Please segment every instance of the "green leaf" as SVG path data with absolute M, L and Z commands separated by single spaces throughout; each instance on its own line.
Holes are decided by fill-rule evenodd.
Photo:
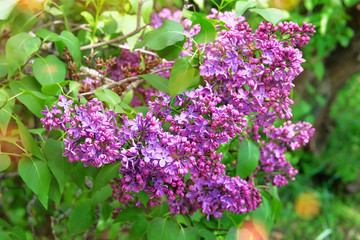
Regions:
M 189 227 L 185 228 L 181 228 L 179 233 L 178 240 L 199 240 L 200 238 L 200 234 L 198 230 L 196 228 L 192 227 Z
M 5 240 L 12 240 L 14 239 L 10 238 L 9 234 L 5 232 L 0 232 L 0 239 Z
M 243 140 L 239 148 L 238 153 L 238 159 L 236 169 L 236 175 L 243 179 L 253 173 L 257 166 L 259 161 L 260 153 L 259 148 L 252 141 L 248 140 Z
M 80 43 L 77 37 L 73 35 L 74 34 L 68 31 L 64 31 L 58 36 L 58 40 L 60 40 L 66 45 L 74 60 L 78 69 L 81 65 L 81 60 Z
M 168 219 L 158 217 L 154 219 L 153 219 L 148 226 L 147 231 L 147 236 L 149 240 L 162 240 L 177 239 L 180 229 L 178 225 L 174 220 Z
M 111 34 L 116 33 L 120 33 L 122 29 L 121 28 L 122 25 L 121 20 L 121 14 L 117 11 L 106 11 L 102 13 L 99 18 L 99 22 L 101 22 L 103 26 L 99 27 L 106 33 Z
M 62 193 L 69 178 L 70 178 L 72 169 L 73 169 L 74 165 L 67 161 L 68 160 L 64 157 L 62 155 L 64 151 L 64 143 L 50 138 L 46 142 L 43 149 L 45 157 L 46 157 L 48 166 L 55 177 L 59 185 L 60 193 Z
M 269 232 L 270 231 L 272 227 L 274 222 L 272 216 L 271 209 L 268 198 L 269 198 L 269 195 L 268 194 L 264 194 L 264 192 L 261 192 L 262 201 L 260 205 L 256 210 L 253 211 L 252 210 L 250 214 L 255 220 L 259 221 L 266 226 L 266 230 Z
M 92 199 L 93 204 L 95 207 L 98 203 L 102 203 L 106 201 L 107 199 L 112 197 L 113 191 L 113 190 L 110 184 L 107 184 L 106 186 L 102 188 L 93 195 L 91 199 Z
M 7 155 L 5 155 L 0 152 L 0 172 L 5 170 L 10 166 L 11 162 L 11 160 L 9 156 Z
M 31 135 L 28 130 L 18 118 L 17 117 L 16 121 L 19 128 L 21 142 L 24 147 L 27 151 L 33 155 L 38 157 L 38 158 L 42 159 L 42 154 L 38 145 L 34 139 Z
M 66 71 L 66 67 L 64 63 L 55 56 L 54 55 L 50 55 L 45 58 L 37 58 L 34 60 L 33 67 L 34 76 L 42 86 L 44 86 L 52 84 L 59 83 L 65 80 Z
M 174 64 L 172 69 L 170 73 L 169 82 L 169 87 L 171 96 L 174 96 L 185 91 L 187 88 L 191 86 L 194 76 L 195 70 L 189 62 L 189 61 L 191 57 L 189 56 L 185 56 L 183 57 L 178 59 Z
M 149 195 L 145 193 L 146 192 L 142 190 L 137 193 L 135 193 L 136 196 L 144 205 L 146 207 L 149 200 L 150 200 L 150 196 Z
M 203 43 L 205 44 L 211 42 L 215 39 L 216 35 L 216 32 L 214 27 L 210 19 L 207 19 L 206 16 L 201 15 L 200 13 L 194 12 L 193 15 L 195 17 L 195 21 L 194 19 L 193 24 L 200 24 L 201 28 L 200 32 L 194 37 L 194 39 L 198 44 Z
M 71 163 L 74 165 L 73 169 L 71 173 L 71 177 L 75 184 L 82 189 L 87 189 L 87 187 L 85 185 L 85 177 L 91 177 L 93 180 L 99 171 L 99 168 L 93 167 L 95 166 L 89 165 L 88 167 L 84 167 L 84 163 L 83 162 L 79 162 L 77 163 Z
M 86 21 L 90 26 L 94 27 L 95 25 L 95 21 L 93 16 L 87 11 L 83 11 L 79 14 L 82 16 L 83 16 Z
M 179 214 L 175 215 L 175 217 L 176 221 L 180 224 L 182 224 L 188 227 L 192 225 L 191 222 L 190 218 L 186 215 Z
M 15 8 L 18 1 L 19 0 L 1 0 L 1 7 L 0 16 L 0 20 L 4 20 L 7 19 L 10 14 L 14 8 Z
M 274 8 L 270 8 L 262 9 L 254 8 L 249 10 L 252 12 L 253 12 L 257 13 L 263 17 L 266 20 L 274 25 L 275 25 L 280 21 L 285 18 L 288 15 L 286 11 Z
M 30 76 L 26 76 L 20 81 L 11 81 L 10 83 L 10 87 L 14 95 L 24 92 L 25 93 L 16 97 L 21 103 L 25 105 L 27 109 L 28 109 L 35 115 L 39 118 L 41 118 L 45 116 L 40 113 L 40 111 L 44 110 L 44 101 L 33 94 L 30 94 L 36 92 L 31 90 L 34 89 L 39 89 L 40 91 L 40 84 L 38 87 L 36 86 L 37 82 L 34 78 Z M 36 83 L 33 85 L 31 84 Z
M 6 56 L 8 67 L 8 77 L 11 77 L 19 67 L 23 64 L 26 59 L 34 53 L 40 48 L 41 42 L 39 38 L 30 36 L 28 33 L 23 32 L 11 37 L 7 42 L 6 47 Z
M 6 75 L 8 70 L 8 67 L 6 59 L 6 55 L 0 55 L 0 78 Z
M 39 28 L 36 32 L 36 35 L 41 38 L 45 41 L 51 41 L 57 38 L 58 38 L 59 35 L 55 33 L 43 28 Z
M 235 227 L 231 227 L 228 232 L 225 238 L 225 240 L 235 240 L 239 239 L 237 237 L 237 228 Z
M 121 102 L 121 100 L 120 96 L 116 93 L 109 89 L 96 89 L 94 92 L 96 97 L 101 101 L 103 101 L 107 103 L 110 108 L 113 108 Z
M 9 101 L 8 100 L 10 97 L 7 90 L 5 89 L 0 89 L 0 129 L 2 133 L 2 135 L 6 135 L 8 125 L 11 119 L 11 114 L 15 103 L 15 99 L 13 99 Z
M 186 40 L 186 39 L 181 40 L 183 41 L 179 41 L 173 45 L 164 48 L 164 49 L 156 51 L 159 56 L 159 57 L 164 58 L 169 61 L 172 61 L 178 58 L 180 55 L 183 49 L 183 46 Z
M 121 16 L 120 25 L 121 23 L 120 28 L 122 31 L 124 35 L 128 34 L 132 32 L 136 29 L 137 25 L 137 16 L 135 15 L 130 15 L 128 14 L 122 17 Z M 138 42 L 138 40 L 141 36 L 141 32 L 138 33 L 126 39 L 127 42 L 131 50 L 134 49 L 135 46 Z M 140 27 L 144 25 L 144 23 L 141 17 Z
M 236 2 L 235 10 L 236 12 L 236 18 L 238 18 L 238 17 L 243 15 L 247 9 L 257 6 L 255 5 L 258 3 L 254 2 L 243 1 L 240 1 Z
M 59 83 L 50 84 L 42 87 L 41 90 L 42 92 L 46 94 L 53 95 L 57 96 L 61 94 L 62 87 L 64 87 L 68 82 L 69 84 L 69 80 L 65 81 L 63 81 Z
M 108 185 L 111 180 L 118 175 L 119 171 L 119 166 L 121 163 L 119 162 L 114 164 L 109 164 L 102 166 L 96 177 L 94 181 L 94 184 L 92 190 L 92 194 L 94 194 L 102 188 L 107 185 Z
M 172 20 L 165 20 L 162 26 L 159 28 L 146 33 L 143 39 L 140 44 L 141 46 L 145 46 L 150 48 L 154 50 L 161 50 L 178 42 L 183 40 L 184 38 L 184 30 L 183 26 L 179 23 Z
M 61 196 L 60 189 L 59 185 L 55 177 L 52 177 L 51 179 L 50 188 L 49 186 L 49 191 L 48 195 L 50 199 L 54 201 L 55 203 L 59 205 L 61 200 Z
M 79 88 L 81 84 L 79 82 L 73 81 L 69 81 L 69 89 L 68 94 L 72 92 L 74 92 L 74 95 L 72 96 L 77 96 L 78 92 L 79 92 Z
M 78 202 L 74 208 L 70 213 L 69 216 L 68 226 L 70 234 L 73 235 L 88 231 L 91 226 L 95 221 L 95 210 L 90 199 L 83 199 L 82 201 Z
M 130 104 L 133 99 L 134 93 L 134 92 L 131 88 L 131 90 L 126 92 L 124 96 L 122 98 L 122 102 L 127 103 L 125 104 Z
M 119 222 L 134 221 L 138 216 L 146 214 L 142 208 L 134 207 L 128 207 L 130 208 L 126 208 L 120 212 L 117 216 L 114 221 L 114 223 Z
M 150 16 L 153 10 L 153 6 L 154 2 L 153 0 L 148 0 L 143 3 L 141 11 L 141 15 L 145 23 L 150 23 Z
M 25 232 L 24 231 L 21 227 L 17 226 L 13 227 L 9 232 L 10 237 L 11 235 L 11 239 L 16 240 L 22 240 L 27 239 L 26 236 Z
M 30 12 L 23 12 L 19 14 L 15 17 L 12 27 L 13 25 L 12 31 L 12 35 L 14 35 L 21 32 L 30 32 L 34 25 L 39 19 L 37 14 L 34 14 Z
M 50 184 L 51 178 L 51 174 L 45 162 L 34 158 L 24 157 L 20 159 L 18 167 L 19 174 L 27 186 L 37 195 L 39 200 L 46 209 L 48 204 L 48 195 Z
M 170 93 L 169 86 L 169 80 L 159 75 L 153 74 L 145 74 L 143 75 L 139 75 L 140 77 L 144 79 L 149 83 L 155 88 L 158 90 L 162 91 L 169 94 Z
M 138 219 L 133 225 L 130 231 L 129 236 L 129 240 L 146 240 L 148 223 L 144 217 L 138 217 Z

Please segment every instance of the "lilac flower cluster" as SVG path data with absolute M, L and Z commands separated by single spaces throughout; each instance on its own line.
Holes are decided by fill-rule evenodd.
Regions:
M 294 176 L 299 172 L 286 160 L 285 152 L 289 149 L 294 150 L 306 145 L 313 134 L 315 130 L 308 122 L 299 122 L 293 125 L 291 121 L 287 121 L 281 127 L 277 128 L 273 126 L 264 129 L 264 132 L 270 141 L 269 142 L 261 141 L 259 165 L 257 169 L 268 173 L 265 180 L 272 182 L 273 185 L 280 187 L 289 184 L 287 179 L 294 180 Z
M 46 110 L 41 112 L 46 117 L 41 119 L 42 124 L 49 132 L 53 127 L 55 130 L 59 128 L 67 133 L 66 137 L 64 138 L 65 148 L 64 156 L 68 156 L 68 162 L 84 162 L 84 166 L 92 165 L 96 167 L 100 167 L 104 164 L 114 163 L 119 156 L 119 148 L 120 150 L 118 127 L 115 118 L 116 116 L 112 110 L 106 111 L 104 110 L 100 101 L 95 98 L 90 101 L 85 105 L 75 105 L 75 108 L 71 108 L 73 101 L 68 99 L 60 94 L 57 106 L 53 106 L 50 112 L 46 105 Z
M 162 199 L 166 194 L 170 207 L 170 211 L 174 213 L 187 213 L 191 214 L 199 208 L 209 216 L 220 217 L 224 211 L 228 210 L 238 213 L 244 213 L 257 208 L 261 200 L 259 191 L 245 181 L 237 177 L 230 177 L 225 175 L 225 166 L 221 162 L 222 154 L 215 152 L 220 144 L 228 142 L 230 138 L 234 138 L 237 133 L 241 133 L 247 122 L 231 105 L 216 107 L 219 103 L 219 98 L 213 94 L 210 86 L 201 87 L 177 96 L 175 102 L 179 114 L 174 114 L 170 106 L 170 96 L 160 93 L 159 97 L 149 105 L 158 117 L 152 116 L 152 110 L 147 113 L 145 120 L 140 113 L 133 121 L 125 118 L 120 132 L 121 138 L 128 142 L 121 151 L 121 159 L 123 167 L 120 169 L 121 177 L 112 182 L 113 196 L 121 202 L 126 203 L 136 199 L 130 193 L 142 190 L 150 196 L 150 207 L 160 203 Z M 165 122 L 170 122 L 169 131 L 165 132 L 161 126 Z M 190 174 L 186 180 L 186 174 Z

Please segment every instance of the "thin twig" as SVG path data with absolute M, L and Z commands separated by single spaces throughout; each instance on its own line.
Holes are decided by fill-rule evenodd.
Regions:
M 144 49 L 134 49 L 133 52 L 137 52 L 135 51 L 150 55 L 155 56 L 157 57 L 158 55 L 154 52 L 148 51 Z M 119 44 L 109 44 L 112 46 L 123 49 L 130 50 L 132 49 L 128 46 Z
M 132 36 L 136 34 L 146 27 L 148 25 L 145 25 L 139 29 L 136 29 L 128 34 L 106 41 L 92 44 L 91 44 L 84 46 L 83 45 L 80 49 L 81 51 L 86 50 L 93 48 L 95 48 L 107 45 L 121 41 Z
M 121 41 L 134 35 L 138 33 L 146 27 L 147 27 L 147 24 L 141 27 L 141 14 L 142 6 L 145 1 L 143 0 L 141 0 L 139 3 L 138 7 L 137 20 L 136 29 L 133 31 L 127 34 L 107 41 L 91 44 L 84 46 L 83 45 L 80 49 L 81 51 L 99 47 L 115 43 Z
M 34 220 L 32 216 L 32 206 L 34 205 L 37 198 L 35 194 L 33 194 L 33 196 L 32 200 L 29 201 L 26 208 L 27 209 L 28 219 L 30 226 L 33 237 L 33 239 L 36 239 L 36 236 L 34 224 Z
M 133 76 L 135 77 L 131 77 L 123 79 L 119 81 L 115 82 L 105 85 L 102 86 L 97 89 L 109 89 L 113 88 L 117 86 L 119 86 L 130 81 L 137 80 L 141 80 L 143 79 L 139 76 Z M 149 73 L 153 74 L 165 71 L 170 70 L 173 68 L 171 67 L 167 67 L 165 68 L 159 69 L 151 72 Z M 88 92 L 80 94 L 82 96 L 94 94 L 94 91 L 89 91 L 91 92 Z
M 50 216 L 51 222 L 51 227 L 52 233 L 54 237 L 55 240 L 59 240 L 59 238 L 57 238 L 54 226 L 55 222 L 56 219 L 52 216 Z

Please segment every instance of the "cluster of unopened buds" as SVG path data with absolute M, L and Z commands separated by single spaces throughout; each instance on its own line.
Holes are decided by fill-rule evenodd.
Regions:
M 105 110 L 101 102 L 95 98 L 82 105 L 73 105 L 72 101 L 60 95 L 58 105 L 41 112 L 46 116 L 40 120 L 47 130 L 59 128 L 67 133 L 64 138 L 65 148 L 64 156 L 68 156 L 69 162 L 82 161 L 86 167 L 90 164 L 96 167 L 121 161 L 120 176 L 112 180 L 113 197 L 122 203 L 141 206 L 142 202 L 135 195 L 143 190 L 150 198 L 149 207 L 161 204 L 165 198 L 171 213 L 191 214 L 199 209 L 208 216 L 221 217 L 223 212 L 228 211 L 241 214 L 256 209 L 261 201 L 261 195 L 252 180 L 227 176 L 226 167 L 222 162 L 222 152 L 218 151 L 220 145 L 227 144 L 234 139 L 251 139 L 259 144 L 260 155 L 259 164 L 253 176 L 262 171 L 266 173 L 265 183 L 281 186 L 292 180 L 297 172 L 286 159 L 284 152 L 288 149 L 295 150 L 308 142 L 314 131 L 310 124 L 300 122 L 294 125 L 289 120 L 277 129 L 273 123 L 278 119 L 290 119 L 292 115 L 290 106 L 293 102 L 290 98 L 294 78 L 302 71 L 301 64 L 304 60 L 300 51 L 296 48 L 308 43 L 310 37 L 315 31 L 313 25 L 304 23 L 302 27 L 294 23 L 280 23 L 276 26 L 269 23 L 261 23 L 258 29 L 253 31 L 243 17 L 236 18 L 235 13 L 228 12 L 220 13 L 214 11 L 207 18 L 217 18 L 225 23 L 226 30 L 221 30 L 213 43 L 202 45 L 204 52 L 203 60 L 200 64 L 200 75 L 205 80 L 205 85 L 177 95 L 172 103 L 170 96 L 162 92 L 140 88 L 140 92 L 151 91 L 156 97 L 154 101 L 148 101 L 147 106 L 151 108 L 146 115 L 139 112 L 133 120 L 124 115 L 119 116 L 111 110 Z M 172 15 L 167 9 L 152 17 L 154 26 L 159 27 L 165 17 L 177 19 L 178 13 Z M 199 32 L 200 25 L 190 28 L 191 22 L 183 20 L 182 22 L 190 35 Z M 136 53 L 127 52 L 124 54 L 132 56 L 127 64 L 140 64 Z M 163 66 L 171 66 L 173 62 L 164 61 Z M 122 76 L 120 70 L 116 70 L 116 79 Z

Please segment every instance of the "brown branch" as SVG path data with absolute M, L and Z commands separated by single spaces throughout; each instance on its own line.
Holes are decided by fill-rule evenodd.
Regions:
M 144 49 L 134 49 L 133 52 L 137 52 L 135 51 L 150 55 L 158 57 L 158 55 L 154 52 L 148 51 Z M 112 46 L 123 49 L 130 50 L 132 49 L 128 46 L 119 44 L 109 44 Z
M 103 75 L 94 69 L 89 68 L 84 66 L 81 66 L 79 70 L 87 75 L 88 75 L 93 78 L 101 80 L 104 80 L 111 83 L 115 83 L 115 81 Z
M 128 38 L 138 33 L 142 30 L 147 26 L 147 24 L 142 27 L 141 26 L 141 12 L 142 6 L 145 1 L 146 0 L 141 0 L 139 3 L 138 7 L 137 20 L 136 29 L 133 31 L 127 34 L 107 41 L 101 42 L 96 43 L 87 45 L 80 48 L 81 51 L 99 47 L 112 44 L 123 40 Z
M 133 76 L 135 77 L 131 77 L 123 79 L 117 82 L 113 82 L 109 84 L 105 85 L 102 86 L 97 89 L 110 89 L 128 82 L 135 80 L 141 80 L 143 79 L 139 76 Z M 150 74 L 153 74 L 165 71 L 170 70 L 173 68 L 171 67 L 168 67 L 160 69 L 150 72 Z M 80 94 L 80 96 L 84 96 L 94 94 L 94 91 L 89 91 L 91 92 L 88 92 Z

